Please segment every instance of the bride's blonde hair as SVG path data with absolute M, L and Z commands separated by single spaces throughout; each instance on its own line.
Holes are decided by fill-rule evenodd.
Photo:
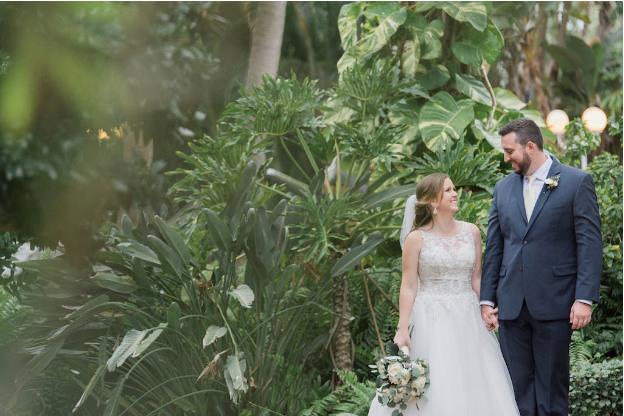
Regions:
M 444 182 L 449 176 L 444 173 L 433 173 L 423 178 L 416 186 L 416 195 L 415 216 L 412 231 L 433 221 L 433 207 L 431 203 L 437 200 L 441 196 L 444 186 Z

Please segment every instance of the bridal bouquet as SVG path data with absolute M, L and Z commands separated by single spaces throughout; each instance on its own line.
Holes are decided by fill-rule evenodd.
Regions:
M 391 416 L 402 416 L 402 410 L 406 410 L 408 403 L 416 401 L 423 396 L 430 382 L 428 375 L 428 366 L 422 359 L 410 360 L 406 346 L 400 350 L 393 343 L 393 347 L 387 350 L 395 355 L 389 355 L 378 360 L 375 365 L 369 365 L 372 372 L 377 374 L 377 397 L 380 403 L 387 407 L 396 408 Z

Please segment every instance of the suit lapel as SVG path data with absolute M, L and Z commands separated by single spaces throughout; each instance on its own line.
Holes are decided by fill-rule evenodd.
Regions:
M 525 227 L 528 221 L 527 220 L 526 213 L 524 205 L 523 184 L 523 176 L 519 174 L 516 174 L 517 176 L 513 183 L 512 196 L 515 200 L 517 206 L 520 212 L 524 222 Z
M 535 222 L 551 194 L 553 190 L 549 190 L 545 183 L 541 190 L 532 213 L 530 220 L 528 224 L 525 232 L 525 236 Z M 553 162 L 551 167 L 548 173 L 547 177 L 551 177 L 555 175 L 560 173 L 560 169 L 561 165 L 554 157 Z

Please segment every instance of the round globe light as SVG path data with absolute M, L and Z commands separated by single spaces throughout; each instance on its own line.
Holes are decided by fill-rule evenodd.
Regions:
M 604 111 L 597 107 L 592 106 L 586 109 L 583 113 L 581 118 L 585 127 L 589 130 L 595 133 L 601 133 L 605 128 L 607 124 L 607 117 Z
M 565 128 L 569 122 L 569 118 L 567 114 L 562 110 L 557 109 L 552 111 L 547 115 L 546 124 L 549 130 L 555 134 L 559 135 L 565 133 Z

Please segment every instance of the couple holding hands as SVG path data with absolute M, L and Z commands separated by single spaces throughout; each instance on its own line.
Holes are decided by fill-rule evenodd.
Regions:
M 591 320 L 592 304 L 598 301 L 602 260 L 602 247 L 599 212 L 592 178 L 588 173 L 565 165 L 543 151 L 543 140 L 538 126 L 527 118 L 511 122 L 499 131 L 505 160 L 515 171 L 495 184 L 488 225 L 485 252 L 482 259 L 480 231 L 475 225 L 455 220 L 459 198 L 450 178 L 444 173 L 431 174 L 417 184 L 415 197 L 408 198 L 402 228 L 403 266 L 399 305 L 400 315 L 395 344 L 408 347 L 411 358 L 421 358 L 428 362 L 431 382 L 425 396 L 402 413 L 407 416 L 568 416 L 569 364 L 569 347 L 572 331 L 586 326 Z M 383 406 L 374 398 L 368 416 L 391 416 L 393 409 Z M 499 330 L 499 341 L 491 330 Z

